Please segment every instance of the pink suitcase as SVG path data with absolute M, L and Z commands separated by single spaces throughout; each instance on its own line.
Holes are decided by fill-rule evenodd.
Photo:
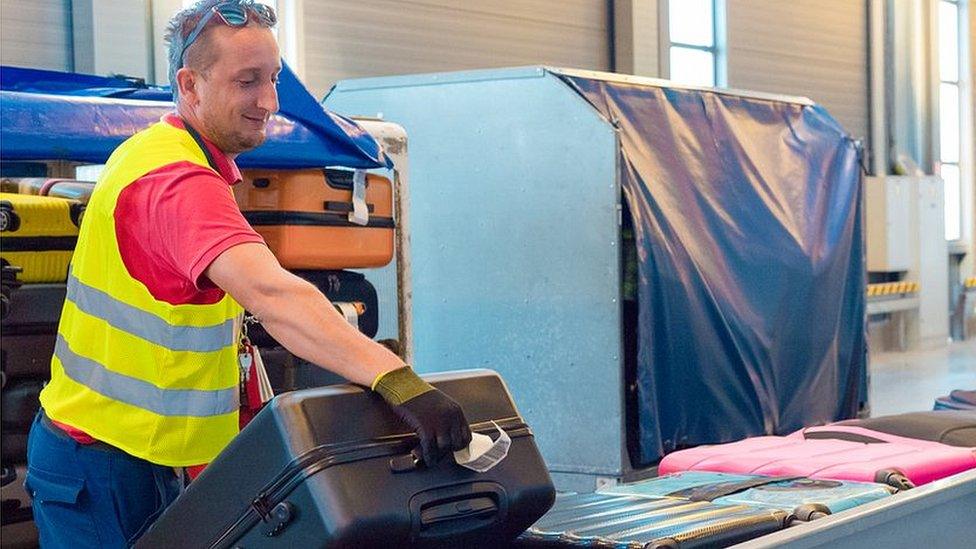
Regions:
M 712 446 L 703 446 L 675 452 L 664 457 L 659 466 L 659 475 L 690 470 L 777 476 L 804 476 L 813 478 L 887 483 L 899 488 L 905 488 L 926 483 L 967 470 L 976 468 L 976 449 L 950 446 L 936 442 L 911 439 L 852 426 L 830 425 L 800 430 L 786 437 L 776 436 L 755 437 L 732 443 Z

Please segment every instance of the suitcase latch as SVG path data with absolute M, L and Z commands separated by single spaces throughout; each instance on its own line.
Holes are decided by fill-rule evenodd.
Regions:
M 263 530 L 264 535 L 268 537 L 273 537 L 278 535 L 291 521 L 294 515 L 294 508 L 292 504 L 288 502 L 281 502 L 272 509 L 266 518 Z
M 421 467 L 422 459 L 415 449 L 407 454 L 393 457 L 389 461 L 390 470 L 394 473 L 404 473 L 416 470 Z

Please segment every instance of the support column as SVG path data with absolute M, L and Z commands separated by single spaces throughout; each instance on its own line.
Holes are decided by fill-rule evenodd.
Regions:
M 658 11 L 659 0 L 614 0 L 614 64 L 616 72 L 651 77 L 660 77 L 658 58 L 658 34 L 659 28 Z
M 151 12 L 149 0 L 71 0 L 72 12 L 74 52 L 74 68 L 76 72 L 100 75 L 119 74 L 152 80 L 154 75 L 152 43 Z

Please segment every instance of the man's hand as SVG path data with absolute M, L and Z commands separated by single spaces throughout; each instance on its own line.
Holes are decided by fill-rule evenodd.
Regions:
M 389 403 L 394 413 L 415 430 L 420 440 L 422 456 L 427 466 L 434 466 L 447 452 L 460 450 L 468 446 L 472 438 L 468 423 L 459 404 L 442 392 L 436 389 L 418 377 L 409 367 L 407 366 L 386 373 L 378 378 L 372 388 Z

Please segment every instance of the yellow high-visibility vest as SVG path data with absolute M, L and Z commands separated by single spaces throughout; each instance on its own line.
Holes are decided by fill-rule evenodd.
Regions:
M 203 151 L 188 132 L 161 121 L 129 138 L 113 152 L 87 206 L 68 278 L 67 291 L 51 366 L 51 381 L 39 395 L 44 411 L 51 419 L 80 429 L 93 437 L 153 463 L 171 466 L 187 466 L 211 462 L 238 432 L 239 388 L 237 349 L 242 307 L 227 294 L 218 303 L 174 305 L 154 298 L 144 284 L 132 277 L 123 263 L 116 238 L 115 209 L 121 191 L 150 171 L 185 160 L 210 169 Z

